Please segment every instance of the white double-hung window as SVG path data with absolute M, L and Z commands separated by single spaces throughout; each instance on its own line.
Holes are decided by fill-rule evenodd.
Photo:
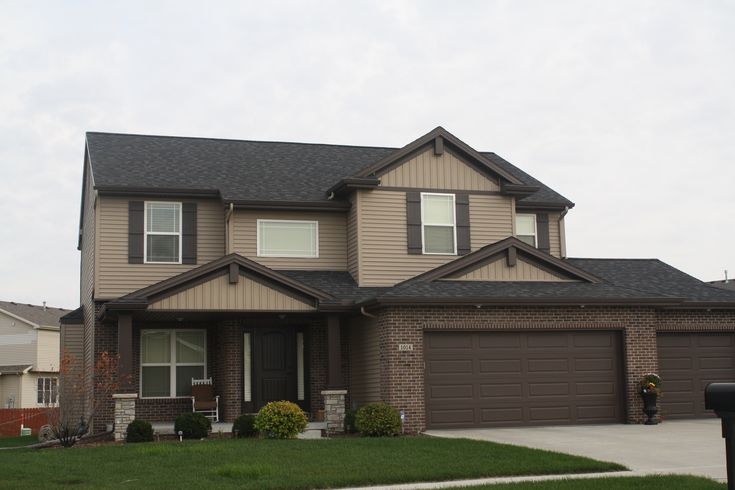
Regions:
M 37 380 L 37 404 L 46 406 L 58 404 L 58 379 L 49 377 L 39 377 Z
M 455 194 L 421 193 L 422 240 L 424 254 L 456 254 L 456 225 Z
M 258 219 L 257 224 L 257 256 L 264 257 L 318 258 L 318 221 L 284 220 L 272 220 Z
M 532 246 L 537 247 L 536 214 L 516 214 L 516 237 L 520 240 Z
M 181 248 L 182 244 L 181 235 L 182 207 L 180 202 L 145 202 L 145 228 L 144 254 L 146 263 L 181 263 Z
M 191 379 L 201 379 L 206 377 L 206 330 L 141 330 L 141 397 L 166 397 L 191 396 Z

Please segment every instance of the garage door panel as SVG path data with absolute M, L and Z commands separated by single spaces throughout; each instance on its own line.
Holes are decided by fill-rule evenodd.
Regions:
M 464 374 L 471 375 L 473 371 L 472 360 L 435 360 L 430 363 L 430 370 L 432 374 Z
M 449 399 L 454 400 L 459 400 L 464 399 L 471 400 L 473 397 L 473 386 L 470 384 L 466 385 L 434 385 L 431 387 L 429 396 L 433 400 Z
M 663 381 L 663 395 L 661 399 L 661 410 L 663 418 L 688 418 L 711 417 L 713 412 L 704 409 L 704 387 L 711 382 L 735 382 L 735 334 L 725 333 L 659 333 L 657 337 L 660 373 Z
M 472 338 L 468 336 L 432 336 L 427 339 L 428 345 L 432 350 L 447 349 L 472 349 Z
M 558 331 L 551 332 L 428 332 L 425 344 L 427 407 L 427 424 L 429 428 L 456 427 L 535 425 L 622 422 L 622 392 L 621 343 L 619 333 L 608 331 Z M 432 366 L 436 358 L 445 361 L 471 361 L 473 373 L 436 372 Z M 465 336 L 464 345 L 474 345 L 472 349 L 451 351 L 453 358 L 447 357 L 447 349 L 434 349 L 431 345 L 458 345 L 458 342 L 433 342 L 433 337 Z M 471 399 L 467 397 L 468 389 L 453 391 L 442 388 L 437 392 L 434 387 L 451 385 L 452 381 L 458 385 L 465 386 L 471 383 L 474 387 Z M 472 422 L 467 419 L 470 412 L 474 414 Z M 433 393 L 440 395 L 447 398 L 436 398 Z

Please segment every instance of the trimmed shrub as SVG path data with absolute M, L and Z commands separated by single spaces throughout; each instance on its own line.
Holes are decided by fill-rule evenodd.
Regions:
M 361 407 L 357 412 L 355 418 L 355 424 L 356 428 L 362 435 L 371 437 L 392 436 L 400 433 L 401 429 L 401 420 L 398 410 L 384 403 L 374 403 Z
M 154 440 L 154 436 L 152 426 L 150 423 L 140 419 L 134 419 L 127 427 L 127 431 L 126 442 L 132 443 L 143 442 L 151 442 Z
M 307 425 L 307 418 L 305 414 L 298 405 L 287 401 L 275 401 L 267 404 L 259 411 L 255 418 L 254 428 L 262 432 L 267 437 L 273 439 L 287 439 L 296 437 L 297 434 L 304 431 Z
M 190 439 L 197 439 L 206 438 L 211 428 L 211 422 L 207 417 L 200 413 L 190 412 L 185 412 L 178 416 L 175 422 L 174 430 L 177 436 L 180 430 L 183 434 L 183 438 Z
M 348 409 L 345 413 L 344 426 L 345 433 L 356 433 L 357 431 L 355 424 L 356 410 L 352 409 Z
M 238 438 L 252 437 L 256 434 L 256 430 L 254 426 L 255 420 L 255 416 L 250 414 L 243 414 L 236 419 L 233 424 L 232 431 L 233 435 L 236 434 Z

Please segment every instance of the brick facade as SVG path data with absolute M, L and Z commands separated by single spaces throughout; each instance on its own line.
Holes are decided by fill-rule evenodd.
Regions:
M 642 374 L 658 371 L 656 331 L 735 331 L 735 311 L 680 310 L 659 310 L 641 307 L 466 307 L 391 307 L 378 311 L 381 376 L 381 397 L 387 403 L 406 412 L 406 431 L 415 433 L 426 429 L 425 411 L 423 337 L 425 330 L 496 330 L 593 329 L 622 331 L 626 422 L 639 423 L 644 420 L 638 383 Z M 413 344 L 414 350 L 398 352 L 398 344 Z

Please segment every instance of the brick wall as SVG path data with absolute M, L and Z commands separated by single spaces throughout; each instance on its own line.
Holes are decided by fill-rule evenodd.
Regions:
M 489 307 L 480 309 L 473 307 L 393 307 L 377 311 L 381 362 L 381 396 L 384 401 L 406 412 L 406 427 L 409 432 L 425 430 L 423 332 L 427 329 L 485 330 L 593 329 L 616 330 L 622 331 L 626 420 L 630 423 L 641 423 L 644 418 L 638 383 L 642 374 L 658 371 L 656 330 L 703 331 L 735 331 L 735 312 L 698 310 L 682 311 L 673 310 L 659 311 L 652 308 L 631 307 Z M 413 344 L 414 351 L 398 352 L 399 343 Z

